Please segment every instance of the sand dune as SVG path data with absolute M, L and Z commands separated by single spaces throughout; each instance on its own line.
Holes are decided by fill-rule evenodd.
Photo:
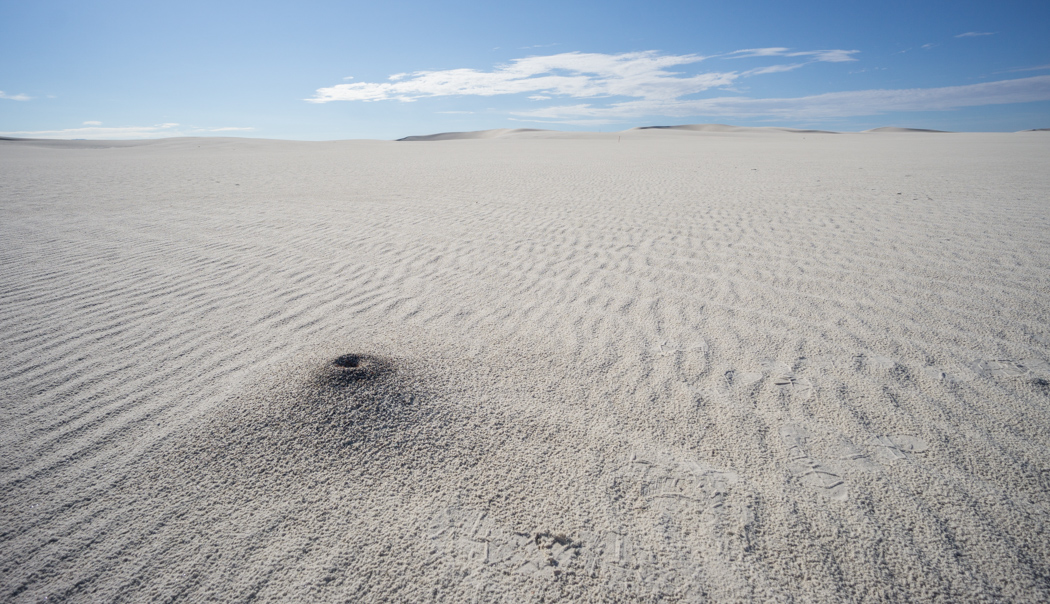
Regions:
M 180 139 L 122 144 L 0 142 L 0 444 L 0 599 L 12 602 L 217 600 L 226 601 L 1045 601 L 1050 598 L 1050 343 L 1050 138 L 1013 134 L 791 136 L 781 132 L 721 132 L 711 137 L 654 129 L 601 135 L 499 134 L 450 145 L 408 145 L 392 141 L 290 142 L 225 139 Z

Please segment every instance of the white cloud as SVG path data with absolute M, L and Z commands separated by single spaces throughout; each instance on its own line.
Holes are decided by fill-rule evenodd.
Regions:
M 924 49 L 928 50 L 933 48 L 937 46 L 937 44 L 933 43 L 926 43 L 921 46 L 922 49 Z
M 435 113 L 442 114 L 474 114 L 474 112 L 472 111 L 439 111 Z
M 780 47 L 742 49 L 714 56 L 688 55 L 665 55 L 652 51 L 612 54 L 571 52 L 517 59 L 487 71 L 466 68 L 393 74 L 386 82 L 359 82 L 318 89 L 309 102 L 398 100 L 408 102 L 430 97 L 466 95 L 483 96 L 523 94 L 532 101 L 549 101 L 556 97 L 578 99 L 578 102 L 512 112 L 514 119 L 548 123 L 595 124 L 646 117 L 727 117 L 780 119 L 819 119 L 874 115 L 895 111 L 937 111 L 966 107 L 1050 100 L 1050 75 L 951 87 L 837 92 L 790 98 L 755 98 L 728 95 L 735 92 L 734 85 L 745 78 L 797 70 L 815 62 L 854 62 L 855 50 L 796 50 Z M 694 71 L 686 72 L 684 67 L 715 59 L 726 61 L 722 65 L 736 64 L 739 59 L 762 59 L 768 63 L 751 69 Z M 698 99 L 691 95 L 720 88 L 722 97 Z
M 694 100 L 639 100 L 600 106 L 581 104 L 551 107 L 523 112 L 514 112 L 517 116 L 549 121 L 564 121 L 571 124 L 581 119 L 612 121 L 649 116 L 682 117 L 706 116 L 717 117 L 771 117 L 781 119 L 816 119 L 873 115 L 894 111 L 929 111 L 954 109 L 964 107 L 1050 100 L 1050 76 L 1035 77 L 940 88 L 884 90 L 879 89 L 831 93 L 793 98 L 758 99 L 745 97 L 725 97 Z
M 972 31 L 956 35 L 955 38 L 975 37 L 988 36 L 993 35 L 998 32 L 976 32 Z
M 186 136 L 193 136 L 211 132 L 242 131 L 255 130 L 249 127 L 192 128 L 180 129 L 178 123 L 166 123 L 150 126 L 102 127 L 100 122 L 85 122 L 85 127 L 54 130 L 0 132 L 0 136 L 26 138 L 116 140 L 145 139 Z
M 0 99 L 5 99 L 19 101 L 28 101 L 33 98 L 24 94 L 20 94 L 10 95 L 4 92 L 5 91 L 0 91 Z
M 806 63 L 762 68 L 748 72 L 728 71 L 712 71 L 690 75 L 670 70 L 675 67 L 694 64 L 712 58 L 699 55 L 661 55 L 656 50 L 616 54 L 572 52 L 516 59 L 487 72 L 469 68 L 394 74 L 385 82 L 363 82 L 342 84 L 318 89 L 309 102 L 398 100 L 408 102 L 427 97 L 464 95 L 487 96 L 526 93 L 542 96 L 558 95 L 579 98 L 622 96 L 654 100 L 669 100 L 715 88 L 727 87 L 740 77 L 794 69 Z M 770 57 L 806 58 L 810 62 L 842 62 L 855 60 L 851 55 L 859 51 L 845 50 L 794 51 L 787 48 L 746 49 L 716 56 L 723 58 Z

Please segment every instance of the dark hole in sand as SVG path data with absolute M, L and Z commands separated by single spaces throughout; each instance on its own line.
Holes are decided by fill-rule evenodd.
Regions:
M 346 384 L 363 381 L 370 380 L 388 372 L 392 368 L 389 360 L 372 355 L 351 353 L 339 356 L 332 361 L 332 369 L 328 372 L 333 384 Z
M 362 359 L 359 355 L 348 354 L 338 357 L 334 362 L 334 364 L 339 367 L 346 368 L 355 368 L 360 367 Z

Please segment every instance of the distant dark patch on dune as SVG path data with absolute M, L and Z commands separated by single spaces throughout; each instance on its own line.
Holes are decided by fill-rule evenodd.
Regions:
M 497 129 L 476 131 L 460 132 L 449 132 L 425 135 L 408 136 L 397 140 L 397 142 L 411 142 L 434 141 L 459 140 L 488 139 L 512 136 L 520 134 L 545 131 L 540 129 L 519 128 L 517 129 Z
M 1023 132 L 1043 132 L 1050 131 L 1050 128 L 1038 128 L 1036 129 L 1031 129 L 1020 131 Z
M 893 127 L 880 127 L 863 131 L 866 133 L 952 133 L 949 131 L 945 131 L 929 129 Z
M 21 146 L 40 147 L 55 149 L 69 149 L 73 150 L 84 149 L 102 149 L 132 147 L 151 145 L 164 141 L 169 141 L 178 139 L 153 139 L 131 140 L 101 140 L 79 139 L 45 139 L 0 137 L 0 141 L 16 143 Z
M 649 126 L 633 128 L 632 130 L 650 130 L 654 129 L 663 130 L 672 130 L 698 132 L 732 132 L 736 133 L 747 132 L 775 132 L 796 133 L 803 134 L 807 133 L 816 134 L 838 134 L 837 132 L 811 129 L 800 129 L 781 127 L 751 127 L 735 126 L 723 124 L 687 124 L 683 125 L 659 126 Z

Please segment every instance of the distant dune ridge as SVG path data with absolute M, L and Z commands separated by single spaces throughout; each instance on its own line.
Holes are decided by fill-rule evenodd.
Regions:
M 587 134 L 518 129 L 408 137 L 445 143 L 184 138 L 149 141 L 0 141 L 0 601 L 487 602 L 1050 601 L 1050 176 L 1050 136 L 1009 133 L 823 133 L 700 125 Z
M 518 129 L 501 129 L 461 132 L 449 132 L 429 135 L 409 136 L 396 140 L 401 141 L 429 141 L 462 140 L 516 137 L 526 136 L 530 137 L 560 138 L 589 137 L 594 132 L 565 132 L 550 130 L 522 128 Z M 746 127 L 721 124 L 687 124 L 683 125 L 659 126 L 644 126 L 631 128 L 618 134 L 649 131 L 668 131 L 710 133 L 772 133 L 777 132 L 801 134 L 841 134 L 841 132 L 813 129 L 802 129 L 779 127 Z M 892 127 L 887 126 L 865 130 L 864 133 L 949 133 L 946 131 L 929 129 Z M 1031 129 L 1024 132 L 1045 131 L 1050 129 Z
M 946 133 L 947 131 L 913 128 L 889 127 L 882 127 L 866 130 L 864 132 L 874 133 L 877 132 L 900 133 Z
M 532 132 L 541 132 L 542 130 L 534 129 L 520 128 L 518 129 L 497 129 L 477 131 L 461 132 L 450 132 L 418 136 L 409 136 L 396 140 L 401 141 L 433 141 L 450 140 L 483 139 L 496 138 L 510 136 L 517 134 Z

